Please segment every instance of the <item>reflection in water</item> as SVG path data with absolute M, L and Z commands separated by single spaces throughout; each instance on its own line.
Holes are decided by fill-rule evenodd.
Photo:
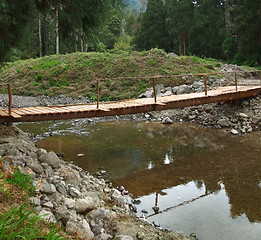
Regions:
M 236 137 L 220 133 L 212 129 L 205 129 L 185 124 L 175 124 L 168 126 L 156 123 L 147 124 L 143 123 L 119 122 L 102 123 L 93 125 L 78 121 L 65 121 L 65 122 L 25 124 L 20 126 L 23 130 L 30 131 L 30 128 L 36 128 L 36 133 L 51 132 L 56 134 L 39 142 L 39 146 L 52 150 L 65 153 L 65 159 L 72 160 L 78 165 L 89 171 L 96 171 L 102 166 L 110 175 L 115 185 L 122 185 L 136 197 L 140 199 L 141 203 L 138 207 L 138 216 L 142 215 L 141 209 L 148 211 L 146 215 L 150 221 L 157 221 L 164 227 L 175 230 L 181 230 L 189 235 L 192 231 L 201 239 L 261 239 L 261 190 L 260 186 L 261 176 L 261 163 L 260 159 L 261 143 L 261 134 L 257 133 L 241 137 Z M 82 158 L 77 158 L 78 153 L 84 154 Z

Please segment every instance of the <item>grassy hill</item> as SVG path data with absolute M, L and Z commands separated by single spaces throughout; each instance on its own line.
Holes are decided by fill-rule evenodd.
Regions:
M 158 49 L 153 49 L 149 51 L 128 53 L 120 51 L 115 51 L 100 53 L 95 52 L 85 53 L 76 53 L 64 55 L 54 55 L 36 59 L 22 60 L 4 65 L 0 70 L 0 93 L 7 93 L 7 83 L 11 83 L 13 94 L 28 96 L 46 95 L 53 96 L 64 94 L 76 97 L 80 95 L 89 97 L 94 100 L 96 97 L 96 80 L 99 78 L 104 79 L 100 82 L 101 96 L 101 100 L 116 100 L 124 98 L 134 98 L 151 86 L 151 81 L 142 79 L 113 79 L 111 78 L 124 77 L 163 75 L 185 74 L 190 73 L 207 73 L 215 70 L 216 61 L 212 60 L 205 60 L 195 57 L 173 57 Z M 169 79 L 161 79 L 159 83 L 175 86 L 181 83 L 181 78 Z

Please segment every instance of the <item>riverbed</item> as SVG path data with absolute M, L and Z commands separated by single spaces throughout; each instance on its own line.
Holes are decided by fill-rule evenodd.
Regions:
M 23 124 L 18 125 L 21 129 L 36 136 L 38 146 L 51 150 L 62 155 L 64 160 L 71 161 L 88 171 L 93 172 L 104 170 L 109 174 L 109 178 L 115 186 L 124 186 L 125 190 L 131 192 L 137 201 L 137 215 L 146 219 L 158 226 L 171 230 L 181 230 L 187 235 L 194 233 L 198 239 L 243 239 L 261 239 L 261 163 L 260 159 L 261 147 L 261 132 L 239 136 L 226 134 L 212 128 L 205 128 L 185 123 L 176 123 L 169 125 L 153 122 L 142 122 L 120 121 L 93 123 L 86 120 L 74 120 L 72 121 L 63 121 Z

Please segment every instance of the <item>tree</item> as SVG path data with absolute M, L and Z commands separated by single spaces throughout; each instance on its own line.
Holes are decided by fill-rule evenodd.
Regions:
M 234 18 L 231 20 L 232 24 L 231 28 L 232 34 L 227 33 L 227 39 L 232 39 L 234 44 L 233 43 L 232 47 L 236 48 L 236 54 L 234 57 L 234 61 L 240 64 L 244 63 L 250 65 L 256 65 L 261 64 L 261 5 L 259 0 L 234 0 L 232 5 L 229 11 Z
M 0 62 L 4 59 L 11 47 L 14 47 L 19 45 L 21 39 L 24 35 L 26 33 L 25 28 L 30 21 L 34 18 L 36 10 L 36 6 L 34 0 L 25 0 L 21 1 L 17 0 L 10 1 L 6 0 L 1 0 L 0 7 Z
M 165 48 L 166 42 L 165 18 L 165 14 L 164 5 L 162 0 L 149 0 L 148 2 L 146 11 L 143 16 L 141 22 L 140 30 L 137 33 L 135 39 L 136 47 L 141 50 L 146 50 L 157 47 L 160 48 Z
M 191 0 L 167 0 L 166 2 L 167 16 L 167 20 L 166 18 L 168 32 L 172 43 L 177 39 L 178 39 L 179 47 L 178 47 L 180 56 L 181 55 L 186 55 L 187 49 L 186 45 L 189 43 L 190 39 L 190 31 L 191 23 L 193 20 L 193 12 L 194 8 L 193 1 Z M 176 47 L 172 46 L 171 50 Z
M 195 5 L 194 16 L 191 28 L 191 37 L 190 52 L 199 56 L 203 56 L 210 57 L 220 58 L 220 59 L 224 57 L 222 46 L 225 36 L 225 21 L 224 0 L 197 0 Z

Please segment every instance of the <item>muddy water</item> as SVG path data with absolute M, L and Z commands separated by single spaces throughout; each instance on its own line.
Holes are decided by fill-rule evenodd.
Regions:
M 151 222 L 171 230 L 181 230 L 187 235 L 194 233 L 200 240 L 218 240 L 222 239 L 237 240 L 261 239 L 261 133 L 256 133 L 240 137 L 222 133 L 212 129 L 208 129 L 179 123 L 166 126 L 158 123 L 109 122 L 96 124 L 90 124 L 83 121 L 69 121 L 67 122 L 54 122 L 26 124 L 20 125 L 23 130 L 37 134 L 52 133 L 53 135 L 38 142 L 39 146 L 60 153 L 64 153 L 64 159 L 69 160 L 89 171 L 97 171 L 101 166 L 108 172 L 115 185 L 119 186 L 123 185 L 129 191 L 141 202 L 137 207 L 139 216 L 144 216 Z

